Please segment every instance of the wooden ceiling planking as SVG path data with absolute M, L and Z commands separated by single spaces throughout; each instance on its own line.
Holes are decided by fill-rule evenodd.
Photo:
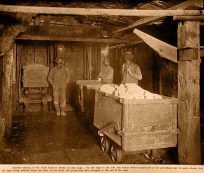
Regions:
M 124 32 L 125 31 L 136 27 L 139 26 L 155 21 L 162 18 L 163 17 L 156 16 L 152 16 L 154 17 L 149 17 L 138 20 L 128 26 L 126 26 L 123 28 L 118 29 L 113 32 L 114 33 Z M 203 6 L 203 4 L 202 0 L 188 0 L 170 7 L 167 9 L 173 10 L 180 9 L 184 9 L 188 8 L 192 6 L 201 6 L 199 7 Z

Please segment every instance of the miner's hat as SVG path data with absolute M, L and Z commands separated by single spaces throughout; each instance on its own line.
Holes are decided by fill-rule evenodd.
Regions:
M 125 58 L 129 59 L 133 59 L 133 55 L 130 51 L 126 51 L 128 52 L 125 52 Z

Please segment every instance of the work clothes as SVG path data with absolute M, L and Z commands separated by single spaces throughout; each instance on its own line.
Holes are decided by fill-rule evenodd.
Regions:
M 60 113 L 61 110 L 61 114 L 64 115 L 64 110 L 66 106 L 66 86 L 69 81 L 70 77 L 68 70 L 64 66 L 60 67 L 56 67 L 58 66 L 51 68 L 48 78 L 48 82 L 49 81 L 53 88 L 53 91 L 54 103 L 57 114 L 58 116 Z
M 103 83 L 112 84 L 113 83 L 113 79 L 114 71 L 112 67 L 110 66 L 103 66 L 102 70 L 101 71 L 98 76 L 98 78 L 101 78 Z
M 63 66 L 60 68 L 56 66 L 54 67 L 50 70 L 50 72 L 48 78 L 48 80 L 53 87 L 54 88 L 66 88 L 66 85 L 69 81 L 70 76 L 69 75 L 68 69 L 67 69 Z
M 122 82 L 121 82 L 122 84 L 129 83 L 134 83 L 138 84 L 138 80 L 141 80 L 142 78 L 142 74 L 139 66 L 136 64 L 132 62 L 130 63 L 124 63 L 122 66 Z

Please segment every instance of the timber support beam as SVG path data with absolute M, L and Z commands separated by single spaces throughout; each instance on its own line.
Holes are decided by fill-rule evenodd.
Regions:
M 169 16 L 199 16 L 204 14 L 204 11 L 200 10 L 185 10 L 177 9 L 157 10 L 147 10 L 127 9 L 106 9 L 86 8 L 78 8 L 58 7 L 53 7 L 33 6 L 28 6 L 8 5 L 0 5 L 0 12 L 15 13 L 43 14 L 64 15 L 85 15 L 92 16 L 90 15 L 99 16 L 141 16 L 147 17 L 152 16 L 158 16 L 162 17 Z
M 199 21 L 182 21 L 184 22 L 179 22 L 178 27 L 178 50 L 179 54 L 178 61 L 178 98 L 179 102 L 178 109 L 178 127 L 179 131 L 178 138 L 178 157 L 179 163 L 184 164 L 200 164 L 201 162 L 200 134 L 200 73 L 200 26 Z

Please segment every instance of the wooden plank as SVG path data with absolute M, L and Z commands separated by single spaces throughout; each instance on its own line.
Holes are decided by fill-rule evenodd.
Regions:
M 200 26 L 204 26 L 204 22 L 202 21 L 200 21 Z
M 17 70 L 17 47 L 16 43 L 14 43 L 13 48 L 13 68 L 12 72 L 13 70 L 12 83 L 12 92 L 13 90 L 12 94 L 13 112 L 17 110 L 17 103 L 18 97 L 17 97 L 18 95 L 18 91 L 17 82 L 16 78 L 17 80 L 17 72 L 16 74 Z
M 180 60 L 194 60 L 198 58 L 199 56 L 200 58 L 200 50 L 197 48 L 183 48 L 185 49 L 181 49 L 180 48 L 179 53 Z
M 87 53 L 86 51 L 87 55 L 86 54 L 87 58 L 87 78 L 85 79 L 91 80 L 92 78 L 92 72 L 93 68 L 92 63 L 93 58 L 92 54 L 92 50 L 93 46 L 92 48 L 92 43 L 88 43 L 87 46 L 86 50 L 87 48 Z
M 115 39 L 107 38 L 108 39 L 100 38 L 82 38 L 70 37 L 66 37 L 50 36 L 40 36 L 34 35 L 22 34 L 14 39 L 19 40 L 33 40 L 50 41 L 65 41 L 82 42 L 90 42 L 107 43 L 130 43 L 130 41 L 128 40 Z
M 178 159 L 181 164 L 198 164 L 201 162 L 200 139 L 200 111 L 199 107 L 200 97 L 200 64 L 199 53 L 197 53 L 197 60 L 188 60 L 189 58 L 183 57 L 179 57 L 178 66 L 178 98 L 179 102 L 178 109 L 179 107 L 178 114 L 178 126 L 179 130 L 178 141 Z M 191 46 L 198 46 L 200 37 L 198 33 L 199 29 L 199 21 L 185 21 L 184 24 L 180 23 L 178 27 L 178 45 L 184 46 L 188 43 L 192 39 Z M 189 56 L 188 52 L 185 54 L 179 54 L 179 56 Z M 187 29 L 183 30 L 180 28 L 191 28 L 191 30 Z
M 122 44 L 111 46 L 110 45 L 110 49 L 120 48 L 126 46 L 135 45 L 140 44 L 145 42 L 142 41 L 137 41 L 135 42 L 126 44 Z
M 189 20 L 187 21 L 192 20 L 194 21 L 195 20 L 201 20 L 199 21 L 203 20 L 202 21 L 204 20 L 204 16 L 175 16 L 174 15 L 173 20 Z
M 49 47 L 49 51 L 48 49 L 49 55 L 48 60 L 49 58 L 49 63 L 48 64 L 52 66 L 54 66 L 55 53 L 54 55 L 55 51 L 55 49 L 53 44 L 50 44 Z
M 161 19 L 163 17 L 158 17 L 158 16 L 156 17 L 152 17 L 144 18 L 128 26 L 117 30 L 112 33 L 117 33 L 122 32 L 126 30 L 131 29 L 135 27 L 149 23 L 154 21 L 157 20 Z M 193 5 L 201 7 L 203 6 L 203 4 L 202 0 L 189 0 L 187 1 L 186 1 L 172 7 L 168 8 L 168 10 L 186 9 L 187 8 L 191 6 L 195 6 Z
M 16 91 L 16 95 L 17 99 L 21 98 L 21 91 L 20 87 L 21 83 L 21 78 L 22 80 L 21 73 L 20 58 L 20 57 L 22 54 L 21 49 L 22 51 L 22 46 L 16 43 L 15 42 L 16 46 L 16 88 L 17 86 Z M 20 105 L 18 101 L 17 107 L 18 105 L 17 110 L 20 110 Z
M 197 10 L 177 10 L 173 9 L 163 10 L 147 10 L 127 9 L 107 9 L 87 8 L 77 8 L 57 7 L 53 7 L 33 6 L 29 6 L 9 5 L 0 5 L 0 12 L 20 13 L 47 14 L 66 15 L 87 15 L 108 16 L 158 16 L 176 16 L 174 15 L 180 16 L 185 15 L 183 16 L 190 15 L 201 15 L 201 11 Z
M 204 57 L 204 49 L 201 49 L 200 52 L 200 57 Z
M 204 6 L 203 0 L 190 0 L 194 2 L 194 4 L 193 5 L 200 8 L 203 8 Z
M 93 26 L 85 26 L 82 25 L 78 26 L 30 26 L 26 32 L 24 34 L 32 35 L 45 36 L 50 36 L 67 37 L 84 37 L 84 36 L 88 38 L 91 37 L 96 37 L 96 38 L 101 36 L 101 29 Z
M 133 29 L 135 30 L 133 32 L 138 36 L 147 44 L 163 57 L 174 62 L 177 62 L 177 48 L 158 39 L 141 31 L 137 29 Z

